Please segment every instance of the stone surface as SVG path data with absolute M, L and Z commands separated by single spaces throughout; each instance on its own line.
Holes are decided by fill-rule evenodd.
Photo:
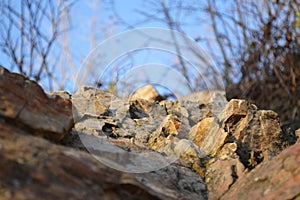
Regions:
M 217 199 L 225 193 L 236 181 L 237 180 L 243 176 L 244 172 L 244 167 L 242 163 L 240 162 L 238 158 L 229 158 L 231 159 L 222 160 L 218 160 L 218 161 L 208 165 L 209 166 L 207 169 L 205 177 L 206 177 L 206 183 L 209 191 L 211 191 L 209 197 L 209 199 Z
M 182 109 L 185 113 L 185 109 L 187 111 L 190 124 L 190 126 L 193 126 L 206 117 L 208 113 L 210 113 L 215 116 L 219 116 L 224 110 L 225 106 L 227 102 L 224 91 L 220 91 L 216 90 L 217 91 L 203 91 L 195 93 L 185 96 L 181 97 L 177 100 L 178 104 L 178 109 L 182 114 Z
M 51 96 L 47 96 L 39 85 L 33 81 L 27 79 L 19 74 L 11 73 L 4 68 L 0 67 L 0 118 L 4 118 L 9 123 L 15 126 L 18 126 L 28 130 L 32 134 L 47 138 L 52 141 L 58 142 L 66 135 L 73 125 L 72 105 L 70 100 L 61 98 L 61 97 L 55 95 Z
M 151 85 L 148 85 L 144 86 L 135 91 L 133 95 L 130 98 L 131 102 L 132 101 L 139 99 L 144 99 L 150 101 L 158 101 L 162 100 L 162 98 L 158 93 L 155 88 Z
M 168 115 L 162 122 L 155 132 L 151 134 L 147 145 L 151 147 L 156 150 L 160 151 L 162 149 L 172 141 L 172 136 L 174 136 L 178 134 L 177 130 L 178 126 L 175 124 L 177 123 L 176 119 L 172 118 L 171 115 Z
M 155 191 L 137 181 L 132 175 L 119 172 L 103 165 L 88 154 L 53 144 L 43 139 L 31 136 L 14 127 L 10 127 L 1 120 L 0 123 L 0 145 L 1 149 L 0 154 L 0 199 L 100 199 L 130 199 L 169 199 L 160 191 Z
M 258 166 L 249 173 L 238 179 L 234 185 L 220 198 L 225 200 L 230 199 L 300 199 L 300 189 L 299 185 L 300 179 L 300 144 L 296 144 L 285 150 L 269 162 L 265 162 Z
M 135 175 L 138 180 L 142 180 L 143 183 L 149 187 L 155 189 L 153 188 L 163 187 L 164 192 L 170 199 L 174 199 L 198 200 L 207 199 L 208 194 L 205 185 L 199 175 L 194 172 L 188 168 L 180 166 L 175 163 L 162 169 L 148 173 L 140 174 Z M 176 194 L 174 191 L 180 191 Z
M 222 126 L 226 132 L 230 135 L 229 141 L 236 141 L 238 145 L 237 153 L 240 157 L 242 163 L 248 168 L 252 168 L 258 164 L 265 159 L 266 160 L 276 155 L 289 145 L 287 141 L 287 136 L 282 132 L 280 127 L 278 115 L 274 112 L 270 110 L 260 110 L 254 105 L 249 103 L 244 100 L 240 100 L 232 99 L 226 106 L 225 114 L 225 118 Z
M 298 143 L 300 143 L 300 128 L 295 131 L 295 135 L 298 137 L 297 142 Z
M 222 128 L 220 128 L 219 124 L 216 118 L 214 117 L 207 117 L 202 120 L 192 127 L 189 134 L 189 139 L 193 141 L 197 146 L 204 150 L 207 154 L 211 156 L 215 156 L 220 149 L 224 144 L 226 142 L 227 134 Z
M 291 146 L 299 135 L 291 135 L 280 129 L 279 116 L 271 110 L 260 110 L 254 105 L 246 101 L 235 99 L 227 102 L 223 91 L 204 91 L 181 97 L 174 102 L 162 99 L 151 85 L 138 89 L 131 99 L 122 99 L 102 90 L 89 86 L 82 86 L 74 95 L 63 92 L 45 93 L 37 84 L 0 67 L 0 199 L 100 199 L 162 199 L 253 199 L 298 199 L 300 193 L 298 188 L 299 176 L 299 143 Z

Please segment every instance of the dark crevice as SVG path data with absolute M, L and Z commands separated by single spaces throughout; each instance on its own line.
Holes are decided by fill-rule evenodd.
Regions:
M 231 187 L 237 180 L 239 178 L 237 174 L 237 170 L 235 165 L 231 165 L 231 174 L 233 181 L 232 182 L 228 187 L 229 190 Z

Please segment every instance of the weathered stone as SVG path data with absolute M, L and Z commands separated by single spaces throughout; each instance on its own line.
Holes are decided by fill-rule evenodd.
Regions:
M 279 117 L 275 112 L 268 110 L 258 110 L 256 106 L 247 102 L 244 100 L 239 100 L 233 99 L 227 104 L 225 112 L 225 118 L 222 126 L 230 136 L 229 140 L 237 142 L 238 146 L 237 153 L 241 160 L 244 165 L 251 169 L 265 159 L 268 159 L 278 154 L 283 149 L 288 145 L 286 141 L 285 135 L 282 133 L 279 122 Z
M 52 96 L 49 98 L 38 84 L 25 78 L 19 74 L 11 73 L 4 68 L 0 67 L 0 118 L 3 118 L 12 125 L 21 127 L 28 130 L 32 134 L 40 136 L 56 142 L 60 141 L 68 132 L 73 127 L 72 105 L 70 100 L 62 98 L 58 96 Z
M 272 111 L 261 110 L 246 101 L 237 99 L 227 102 L 223 91 L 205 91 L 181 97 L 175 102 L 163 100 L 151 84 L 136 91 L 131 99 L 121 99 L 107 92 L 88 86 L 81 87 L 74 95 L 63 92 L 50 93 L 46 95 L 38 85 L 21 76 L 0 68 L 0 199 L 62 199 L 98 199 L 141 199 L 247 199 L 246 195 L 258 192 L 259 196 L 251 195 L 251 198 L 282 199 L 296 199 L 300 193 L 297 186 L 299 170 L 299 151 L 298 143 L 282 154 L 278 154 L 291 143 L 288 137 L 280 129 L 278 115 Z M 74 114 L 75 125 L 71 131 L 67 127 Z M 50 141 L 36 137 L 37 134 L 50 139 Z M 49 143 L 52 141 L 59 142 L 60 145 Z M 137 173 L 128 174 L 124 172 Z
M 295 144 L 282 152 L 277 156 L 270 161 L 263 163 L 241 178 L 239 178 L 223 196 L 220 196 L 220 199 L 277 199 L 299 199 L 300 189 L 299 185 L 300 179 L 300 144 Z
M 218 158 L 222 160 L 233 158 L 236 158 L 237 157 L 236 152 L 238 147 L 236 142 L 232 142 L 234 143 L 228 143 L 224 144 L 224 145 L 221 149 L 216 156 Z
M 160 151 L 166 146 L 170 143 L 170 137 L 167 136 L 177 135 L 179 133 L 177 132 L 178 126 L 177 121 L 170 115 L 168 115 L 162 122 L 155 132 L 151 134 L 151 135 L 148 141 L 148 146 L 149 146 L 155 150 Z
M 239 100 L 233 99 L 226 105 L 224 113 L 225 113 L 224 120 L 225 123 L 233 123 L 233 124 L 238 122 L 241 118 L 243 118 L 247 115 L 250 105 L 247 101 L 243 100 Z M 256 109 L 256 107 L 253 108 Z
M 158 101 L 162 100 L 161 97 L 156 90 L 152 85 L 147 85 L 145 86 L 144 86 L 135 91 L 133 95 L 131 96 L 130 100 L 133 101 L 139 99 L 144 99 L 150 101 Z
M 187 110 L 190 123 L 190 126 L 193 126 L 201 120 L 205 118 L 208 112 L 212 113 L 215 116 L 219 116 L 224 110 L 225 106 L 227 102 L 224 91 L 202 91 L 185 96 L 181 97 L 177 100 L 178 102 L 178 106 L 179 106 L 178 110 Z
M 78 121 L 85 115 L 97 116 L 102 115 L 108 115 L 109 113 L 109 109 L 111 105 L 111 102 L 117 100 L 115 99 L 117 98 L 110 94 L 100 90 L 96 88 L 88 87 L 81 87 L 73 96 L 72 94 L 73 112 L 74 118 Z
M 238 158 L 233 159 L 231 158 L 232 159 L 222 160 L 218 160 L 209 165 L 205 176 L 206 178 L 206 182 L 209 193 L 210 191 L 209 199 L 218 199 L 218 197 L 222 196 L 225 192 L 229 190 L 231 186 L 235 183 L 237 179 L 242 177 L 244 173 L 244 167 L 242 163 L 241 164 Z
M 209 118 L 205 118 L 191 128 L 189 135 L 189 139 L 191 140 L 199 147 L 209 155 L 211 156 L 215 156 L 220 149 L 224 144 L 226 141 L 227 137 L 227 133 L 222 129 L 220 127 L 215 117 L 207 117 Z
M 177 142 L 175 142 L 174 153 L 180 160 L 181 164 L 192 169 L 197 172 L 197 173 L 203 177 L 204 177 L 204 169 L 203 162 L 207 157 L 207 156 L 204 151 L 203 151 L 197 147 L 194 143 L 190 141 L 185 139 L 182 139 Z
M 295 135 L 298 137 L 297 142 L 298 143 L 300 143 L 300 128 L 295 131 Z
M 149 117 L 149 112 L 153 104 L 153 101 L 152 103 L 144 99 L 137 99 L 135 100 L 130 102 L 129 112 L 132 119 L 138 119 L 142 118 Z
M 171 199 L 177 199 L 198 200 L 207 199 L 208 194 L 203 180 L 198 174 L 194 172 L 190 169 L 186 167 L 179 166 L 175 163 L 162 169 L 148 173 L 136 174 L 137 179 L 144 183 L 147 186 L 154 189 L 162 186 L 164 190 L 163 192 Z M 177 190 L 179 192 L 173 192 Z
M 117 171 L 103 165 L 97 161 L 89 154 L 53 144 L 43 139 L 31 136 L 19 129 L 8 125 L 0 118 L 0 144 L 1 148 L 0 155 L 0 199 L 99 199 L 100 196 L 103 199 L 171 199 L 164 192 L 164 188 L 161 187 L 154 190 L 136 179 L 133 175 L 128 174 Z
M 95 98 L 107 107 L 108 107 L 112 105 L 112 102 L 119 100 L 117 97 L 112 94 L 99 89 L 91 86 L 83 86 L 77 90 L 75 94 L 72 95 L 72 99 L 75 98 L 84 98 L 89 100 Z
M 166 109 L 168 114 L 172 114 L 177 116 L 180 117 L 184 117 L 188 118 L 189 116 L 188 110 L 184 107 L 181 105 L 180 101 L 177 101 L 170 103 L 167 101 L 164 101 L 160 102 L 160 104 L 165 106 L 165 110 Z
M 50 92 L 46 94 L 50 96 L 49 98 L 52 98 L 56 96 L 59 96 L 64 99 L 70 99 L 71 100 L 72 95 L 66 91 L 59 91 L 55 92 Z

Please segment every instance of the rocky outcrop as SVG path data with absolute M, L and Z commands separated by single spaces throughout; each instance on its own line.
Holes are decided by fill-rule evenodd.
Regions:
M 287 199 L 300 199 L 300 189 L 299 185 L 300 177 L 300 144 L 296 144 L 291 147 L 285 150 L 271 161 L 263 163 L 254 169 L 243 177 L 237 180 L 237 182 L 231 187 L 229 191 L 224 194 L 220 199 Z
M 131 101 L 143 99 L 150 101 L 157 101 L 162 100 L 162 98 L 158 93 L 155 88 L 151 85 L 146 85 L 140 88 L 136 91 L 133 94 L 130 99 Z
M 260 198 L 273 199 L 277 197 L 281 199 L 296 199 L 300 193 L 296 183 L 300 181 L 299 172 L 299 144 L 292 145 L 295 141 L 296 136 L 291 137 L 280 129 L 278 115 L 272 111 L 259 109 L 245 100 L 235 99 L 227 102 L 223 91 L 200 92 L 179 98 L 174 101 L 163 100 L 153 86 L 141 87 L 131 98 L 122 99 L 111 94 L 90 86 L 81 87 L 76 93 L 56 92 L 46 94 L 36 83 L 0 67 L 0 199 L 100 199 L 162 199 L 235 199 Z
M 115 151 L 123 149 L 123 151 L 148 152 L 152 153 L 153 151 L 132 141 L 131 135 L 135 135 L 135 129 L 130 129 L 134 123 L 143 123 L 143 118 L 138 121 L 132 120 L 128 112 L 124 113 L 124 109 L 129 109 L 129 103 L 124 104 L 118 99 L 109 94 L 90 87 L 83 88 L 74 95 L 70 95 L 64 92 L 52 93 L 48 95 L 36 84 L 17 74 L 11 73 L 1 67 L 1 86 L 0 145 L 0 199 L 129 199 L 207 199 L 207 191 L 203 179 L 194 171 L 175 162 L 169 163 L 161 169 L 150 172 L 133 174 L 119 171 L 102 163 L 96 155 L 86 151 L 87 147 L 83 144 L 83 139 L 79 137 L 79 133 L 92 141 L 97 141 L 97 138 L 111 139 L 108 144 L 110 156 L 116 156 Z M 71 125 L 74 117 L 75 124 L 70 132 Z M 24 82 L 28 83 L 29 87 L 24 89 Z M 25 104 L 24 109 L 19 109 L 19 105 Z M 149 126 L 150 130 L 155 129 L 156 125 Z M 31 101 L 38 107 L 32 107 Z M 130 133 L 126 132 L 127 127 Z M 15 116 L 15 112 L 20 114 Z M 42 120 L 50 119 L 46 122 Z
M 11 127 L 0 119 L 0 130 L 1 134 L 0 139 L 0 199 L 100 199 L 157 199 L 168 198 L 163 194 L 159 194 L 141 183 L 131 175 L 119 172 L 103 165 L 95 160 L 91 155 L 78 151 L 51 143 L 46 140 L 28 135 L 28 133 L 15 127 Z
M 12 125 L 21 127 L 31 133 L 48 139 L 55 142 L 60 141 L 69 131 L 73 127 L 72 106 L 71 101 L 57 96 L 46 95 L 41 87 L 36 83 L 18 74 L 11 73 L 4 68 L 0 67 L 0 118 L 5 119 L 6 122 Z
M 297 143 L 300 143 L 300 128 L 296 130 L 295 133 L 295 134 L 297 138 Z

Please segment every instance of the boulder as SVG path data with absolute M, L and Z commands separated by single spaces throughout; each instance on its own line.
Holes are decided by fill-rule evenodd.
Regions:
M 31 136 L 24 131 L 6 124 L 1 118 L 0 126 L 0 199 L 100 199 L 130 199 L 169 199 L 163 193 L 163 191 L 155 191 L 138 181 L 133 175 L 119 172 L 103 165 L 89 154 L 54 144 L 40 138 Z
M 240 178 L 244 175 L 244 167 L 242 163 L 240 162 L 238 158 L 230 158 L 228 159 L 222 160 L 218 160 L 218 161 L 207 165 L 209 166 L 206 171 L 205 178 L 208 190 L 210 191 L 209 199 L 217 199 L 221 196 Z
M 295 135 L 297 136 L 297 143 L 300 143 L 300 128 L 295 131 Z
M 276 155 L 289 145 L 287 137 L 281 130 L 279 122 L 279 118 L 277 114 L 270 110 L 260 110 L 254 105 L 244 100 L 233 99 L 226 105 L 225 112 L 225 118 L 224 116 L 222 127 L 227 133 L 227 134 L 231 136 L 227 139 L 230 141 L 236 141 L 238 146 L 237 153 L 239 156 L 241 161 L 249 170 L 264 160 L 267 160 Z
M 224 195 L 221 196 L 217 199 L 246 199 L 244 200 L 251 199 L 299 199 L 300 189 L 299 185 L 300 179 L 300 144 L 295 144 L 285 150 L 268 162 L 265 162 L 258 166 L 250 172 L 237 180 Z
M 223 130 L 219 125 L 218 120 L 214 117 L 207 117 L 202 120 L 192 127 L 188 136 L 189 139 L 193 141 L 193 142 L 210 156 L 215 156 L 221 148 L 225 143 L 227 138 L 228 133 Z
M 139 89 L 130 99 L 123 99 L 91 86 L 83 86 L 74 94 L 62 92 L 45 93 L 39 85 L 22 76 L 0 67 L 0 199 L 151 199 L 276 199 L 297 199 L 300 193 L 298 185 L 299 179 L 299 162 L 300 148 L 298 143 L 290 147 L 299 134 L 297 129 L 296 135 L 289 135 L 280 129 L 279 118 L 275 112 L 268 110 L 260 110 L 254 105 L 244 100 L 235 99 L 227 102 L 223 91 L 204 91 L 181 97 L 175 101 L 162 100 L 153 86 L 149 85 Z
M 65 99 L 55 95 L 51 96 L 47 96 L 41 87 L 35 82 L 28 79 L 21 75 L 15 73 L 11 73 L 3 67 L 0 67 L 0 119 L 4 119 L 8 123 L 14 126 L 17 126 L 27 130 L 31 134 L 46 138 L 55 142 L 59 142 L 70 130 L 74 124 L 72 112 L 72 104 L 69 99 Z
M 154 85 L 146 85 L 136 90 L 130 98 L 131 102 L 132 101 L 139 99 L 144 99 L 150 101 L 158 101 L 162 100 L 162 97 L 161 97 L 153 86 Z

